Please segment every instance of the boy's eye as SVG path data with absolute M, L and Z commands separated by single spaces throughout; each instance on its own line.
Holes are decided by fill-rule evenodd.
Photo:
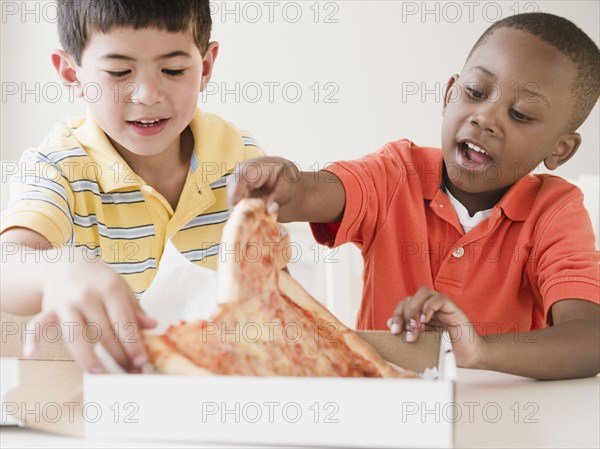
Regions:
M 113 77 L 117 77 L 117 78 L 126 76 L 128 74 L 132 71 L 129 70 L 125 70 L 127 71 L 106 71 L 107 73 Z
M 510 110 L 512 117 L 519 121 L 526 122 L 530 122 L 534 120 L 530 117 L 526 115 L 521 113 L 515 109 L 514 108 Z
M 477 100 L 483 100 L 487 98 L 485 94 L 472 88 L 467 86 L 466 89 L 469 96 L 470 97 Z
M 183 69 L 177 70 L 163 69 L 163 73 L 164 73 L 172 77 L 176 77 L 181 76 L 184 74 L 184 70 Z

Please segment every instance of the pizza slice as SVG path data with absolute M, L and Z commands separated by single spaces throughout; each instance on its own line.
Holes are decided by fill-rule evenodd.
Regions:
M 145 340 L 151 361 L 160 372 L 172 374 L 213 374 L 271 376 L 416 377 L 412 372 L 398 372 L 382 359 L 373 348 L 333 316 L 326 308 L 313 298 L 289 275 L 278 268 L 279 243 L 279 229 L 273 218 L 268 215 L 263 201 L 258 199 L 245 199 L 236 206 L 224 229 L 218 273 L 218 307 L 210 320 L 186 323 L 171 327 L 161 336 L 145 334 Z

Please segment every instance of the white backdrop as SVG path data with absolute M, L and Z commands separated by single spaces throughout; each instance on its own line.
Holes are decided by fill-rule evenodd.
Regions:
M 353 158 L 377 149 L 387 141 L 408 137 L 421 145 L 440 145 L 441 91 L 449 76 L 460 69 L 474 41 L 495 18 L 535 9 L 560 14 L 572 20 L 598 42 L 600 9 L 597 1 L 553 1 L 549 2 L 509 1 L 484 2 L 316 1 L 216 1 L 212 3 L 214 24 L 213 39 L 220 42 L 221 48 L 211 84 L 200 105 L 253 132 L 266 151 L 292 159 L 306 169 L 339 159 Z M 54 123 L 66 116 L 84 114 L 85 104 L 80 100 L 71 101 L 50 63 L 50 51 L 58 46 L 54 3 L 47 1 L 2 1 L 1 64 L 2 87 L 1 120 L 1 157 L 3 161 L 16 161 L 24 149 L 41 142 Z M 598 105 L 580 130 L 584 138 L 582 147 L 576 156 L 557 173 L 570 178 L 583 174 L 598 174 L 600 141 Z
M 251 131 L 267 152 L 295 160 L 303 169 L 318 168 L 331 161 L 357 157 L 380 148 L 386 142 L 406 137 L 422 145 L 439 146 L 440 138 L 442 88 L 452 73 L 459 72 L 470 49 L 481 33 L 495 20 L 519 12 L 541 10 L 565 16 L 582 28 L 598 43 L 600 39 L 600 1 L 564 1 L 538 2 L 509 0 L 503 1 L 440 2 L 360 1 L 213 1 L 213 40 L 220 41 L 221 47 L 211 84 L 201 100 L 201 107 L 221 115 L 238 126 Z M 18 159 L 23 150 L 42 141 L 53 124 L 65 117 L 85 113 L 85 104 L 80 100 L 71 101 L 50 63 L 50 51 L 58 46 L 55 3 L 48 1 L 2 1 L 1 36 L 1 62 L 2 94 L 0 131 L 3 187 L 6 181 L 8 164 Z M 315 277 L 310 260 L 323 261 L 326 256 L 313 248 L 295 273 L 314 296 L 327 299 L 330 304 L 352 297 L 352 309 L 336 309 L 346 323 L 351 324 L 360 291 L 360 263 L 344 255 L 354 250 L 345 248 L 334 257 L 341 263 L 328 266 Z M 598 175 L 600 171 L 599 110 L 597 106 L 581 129 L 583 145 L 573 159 L 555 173 L 576 180 L 581 174 Z M 331 293 L 322 281 L 332 267 L 355 274 Z M 310 238 L 296 225 L 295 234 L 303 243 L 304 248 L 311 245 Z M 6 204 L 9 189 L 2 188 L 2 209 Z

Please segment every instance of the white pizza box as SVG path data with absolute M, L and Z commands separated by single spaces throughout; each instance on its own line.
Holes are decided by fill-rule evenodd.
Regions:
M 425 333 L 418 342 L 409 344 L 387 332 L 361 332 L 361 336 L 371 343 L 387 360 L 404 367 L 421 371 L 424 367 L 437 368 L 434 378 L 409 379 L 268 377 L 234 376 L 179 376 L 155 374 L 133 375 L 104 375 L 84 374 L 84 408 L 85 435 L 92 438 L 106 438 L 182 442 L 351 447 L 453 447 L 454 385 L 456 366 L 447 334 Z
M 397 365 L 420 372 L 427 367 L 438 367 L 437 376 L 420 379 L 375 379 L 205 376 L 194 377 L 151 374 L 135 375 L 127 374 L 93 375 L 83 374 L 78 364 L 67 360 L 26 360 L 10 357 L 2 357 L 2 424 L 14 424 L 16 419 L 27 427 L 57 434 L 89 437 L 94 440 L 109 438 L 171 442 L 191 442 L 353 447 L 451 447 L 453 442 L 455 361 L 446 334 L 424 333 L 416 343 L 409 344 L 387 332 L 360 332 L 361 337 L 373 345 L 384 358 Z
M 206 376 L 198 377 L 117 374 L 105 375 L 84 375 L 63 344 L 65 337 L 57 338 L 52 328 L 43 333 L 40 350 L 34 359 L 21 359 L 27 318 L 2 314 L 1 360 L 18 367 L 19 386 L 3 389 L 2 424 L 14 417 L 27 427 L 64 435 L 153 441 L 297 445 L 353 447 L 452 447 L 455 364 L 448 338 L 426 333 L 415 343 L 408 343 L 385 332 L 360 332 L 361 336 L 375 347 L 385 359 L 399 366 L 420 372 L 429 367 L 437 367 L 440 375 L 435 379 L 370 379 Z M 178 320 L 206 319 L 215 305 L 215 274 L 191 264 L 173 248 L 167 247 L 153 284 L 141 302 L 147 313 L 159 321 L 158 333 Z M 198 292 L 205 293 L 200 302 Z

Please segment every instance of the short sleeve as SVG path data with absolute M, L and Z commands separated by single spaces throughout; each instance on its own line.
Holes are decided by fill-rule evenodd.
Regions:
M 600 254 L 594 247 L 595 240 L 594 233 L 589 215 L 583 204 L 583 194 L 577 189 L 562 200 L 563 204 L 541 223 L 540 236 L 536 241 L 532 254 L 536 263 L 536 276 L 538 284 L 544 303 L 544 313 L 546 318 L 553 304 L 564 299 L 579 299 L 588 300 L 600 305 Z
M 354 161 L 345 161 L 335 163 L 325 169 L 339 178 L 344 188 L 346 199 L 343 217 L 340 223 L 311 223 L 311 229 L 316 240 L 320 243 L 331 247 L 335 247 L 348 242 L 352 242 L 366 249 L 371 245 L 378 231 L 386 221 L 390 204 L 401 186 L 406 187 L 409 182 L 403 160 L 403 153 L 410 152 L 410 141 L 401 141 L 396 143 L 387 145 L 377 152 Z
M 73 219 L 72 212 L 73 196 L 69 181 L 63 174 L 60 168 L 41 153 L 34 151 L 28 151 L 23 156 L 18 165 L 18 172 L 10 179 L 10 198 L 7 210 L 3 212 L 2 217 L 1 232 L 13 227 L 22 227 L 35 231 L 43 236 L 54 245 L 63 246 L 72 239 L 73 231 Z

